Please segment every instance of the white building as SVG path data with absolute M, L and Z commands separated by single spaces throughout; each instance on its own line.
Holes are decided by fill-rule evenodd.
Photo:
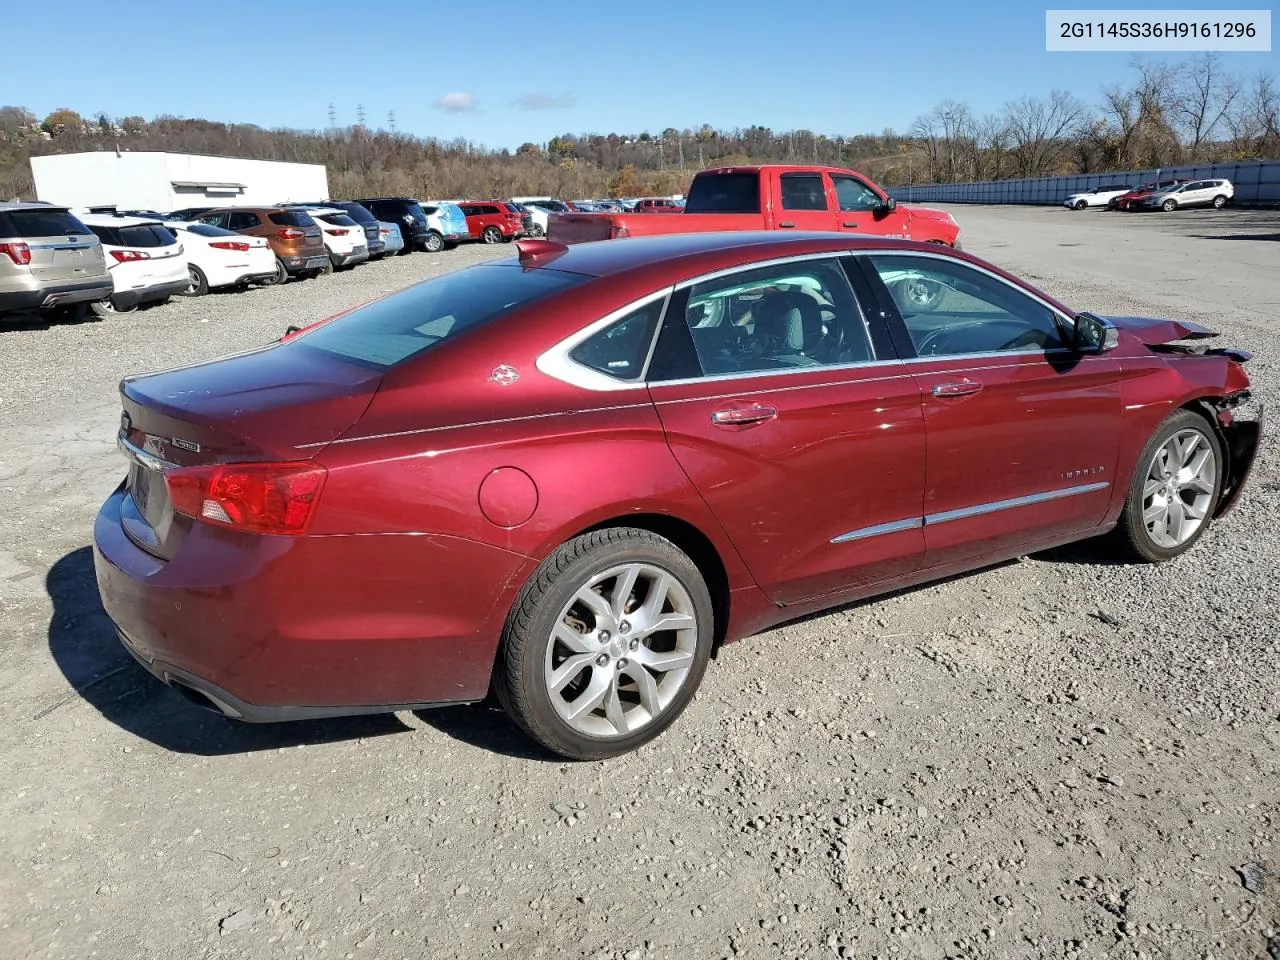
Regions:
M 121 209 L 169 211 L 194 206 L 268 205 L 288 201 L 312 201 L 328 198 L 326 166 L 309 164 L 155 152 L 119 152 L 115 150 L 31 157 L 31 165 L 38 199 L 74 208 L 113 205 Z

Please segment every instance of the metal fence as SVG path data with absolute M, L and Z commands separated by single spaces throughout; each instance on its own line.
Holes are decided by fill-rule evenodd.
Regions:
M 902 202 L 1056 205 L 1062 204 L 1068 195 L 1085 189 L 1114 184 L 1140 184 L 1160 179 L 1177 178 L 1199 179 L 1223 177 L 1232 181 L 1235 193 L 1233 206 L 1280 207 L 1280 161 L 1252 161 L 1248 162 L 1182 166 L 1110 173 L 966 183 L 906 186 L 889 189 L 889 195 Z

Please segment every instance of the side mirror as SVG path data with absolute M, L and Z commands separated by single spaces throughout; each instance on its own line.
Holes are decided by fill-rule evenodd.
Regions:
M 1091 313 L 1079 313 L 1074 319 L 1073 347 L 1077 353 L 1102 353 L 1114 349 L 1119 344 L 1119 330 L 1107 320 Z
M 895 199 L 891 197 L 885 200 L 878 206 L 874 210 L 874 216 L 878 219 L 885 217 L 896 209 L 897 203 Z

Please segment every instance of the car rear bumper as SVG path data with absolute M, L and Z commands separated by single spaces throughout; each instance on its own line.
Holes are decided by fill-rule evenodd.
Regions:
M 352 265 L 364 262 L 368 260 L 370 255 L 367 249 L 361 248 L 359 251 L 345 254 L 334 254 L 331 261 L 337 266 L 345 266 Z
M 110 276 L 94 281 L 71 283 L 60 283 L 41 286 L 31 290 L 0 292 L 0 312 L 48 309 L 78 303 L 101 300 L 113 292 L 113 284 Z
M 270 281 L 276 279 L 276 271 L 272 270 L 267 272 L 258 272 L 241 275 L 234 281 L 233 285 L 238 285 L 254 283 L 260 283 Z
M 323 269 L 330 265 L 328 254 L 326 252 L 322 254 L 310 255 L 293 255 L 280 258 L 289 274 L 294 274 Z
M 495 547 L 445 536 L 355 536 L 263 537 L 194 524 L 174 558 L 163 562 L 136 546 L 120 526 L 123 485 L 105 501 L 94 524 L 94 560 L 101 601 L 129 651 L 160 679 L 206 698 L 224 714 L 247 720 L 276 720 L 384 711 L 428 704 L 470 702 L 485 697 L 505 613 L 531 560 Z
M 126 309 L 139 305 L 167 299 L 172 296 L 181 294 L 187 290 L 190 284 L 190 279 L 184 279 L 146 287 L 113 293 L 110 298 L 116 309 Z
M 375 240 L 371 239 L 367 241 L 368 256 L 373 257 L 384 252 L 387 246 L 384 240 L 379 239 Z

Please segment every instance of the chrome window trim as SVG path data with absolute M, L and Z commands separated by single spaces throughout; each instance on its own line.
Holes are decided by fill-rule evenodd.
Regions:
M 824 251 L 802 254 L 796 254 L 757 261 L 749 264 L 723 268 L 680 281 L 674 285 L 673 291 L 679 291 L 695 285 L 738 273 L 773 266 L 805 261 L 836 258 L 837 259 L 855 255 L 863 251 L 855 250 L 839 250 L 835 251 Z M 854 294 L 856 301 L 856 290 Z
M 1046 357 L 1052 355 L 1077 353 L 1070 348 L 1061 347 L 1057 348 L 1041 349 L 1034 348 L 1003 351 L 988 351 L 965 354 L 943 354 L 920 356 L 905 359 L 903 363 L 914 364 L 926 362 L 953 361 L 960 359 L 995 359 L 1003 357 L 1033 356 L 1038 357 Z M 1000 365 L 994 365 L 982 369 L 997 369 Z M 1032 364 L 1014 364 L 1019 366 Z
M 146 469 L 162 473 L 175 467 L 176 464 L 164 460 L 144 451 L 127 440 L 122 432 L 117 438 L 118 447 L 124 455 Z
M 536 358 L 535 365 L 540 372 L 568 384 L 596 392 L 614 392 L 646 388 L 647 375 L 674 288 L 666 287 L 631 302 L 594 321 L 553 345 Z M 572 359 L 570 353 L 584 341 L 625 318 L 629 314 L 657 300 L 663 300 L 662 309 L 648 346 L 640 372 L 635 378 L 623 380 L 590 368 Z
M 755 371 L 737 371 L 719 374 L 659 381 L 654 381 L 648 385 L 653 388 L 720 382 L 746 379 L 767 378 L 796 374 L 896 366 L 902 366 L 904 361 L 894 358 L 880 360 L 858 361 L 839 364 L 817 364 L 811 366 Z M 831 386 L 845 381 L 836 380 L 828 382 L 796 386 L 792 389 L 803 389 L 824 386 Z
M 840 544 L 866 538 L 917 529 L 923 526 L 923 517 L 915 517 L 856 529 L 839 535 L 831 540 L 830 544 Z

